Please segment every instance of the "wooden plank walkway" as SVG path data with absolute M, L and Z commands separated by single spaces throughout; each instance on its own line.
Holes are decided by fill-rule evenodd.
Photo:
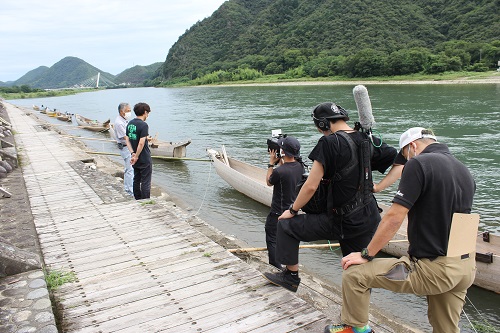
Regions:
M 64 332 L 315 332 L 321 332 L 329 320 L 320 312 L 291 292 L 268 284 L 260 273 L 190 226 L 180 210 L 168 203 L 146 204 L 124 197 L 110 201 L 102 199 L 95 189 L 108 184 L 89 184 L 70 163 L 90 157 L 53 131 L 41 131 L 36 121 L 17 108 L 8 108 L 9 115 L 16 131 L 16 141 L 20 151 L 22 167 L 45 263 L 49 270 L 72 271 L 77 280 L 65 285 L 56 292 Z

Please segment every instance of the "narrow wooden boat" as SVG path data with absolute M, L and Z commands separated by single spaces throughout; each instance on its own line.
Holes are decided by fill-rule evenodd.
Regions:
M 72 122 L 72 115 L 70 114 L 65 113 L 57 112 L 57 114 L 56 118 L 59 120 L 68 122 Z
M 208 154 L 212 160 L 215 169 L 218 175 L 230 185 L 243 194 L 267 206 L 271 207 L 273 188 L 267 185 L 265 180 L 267 174 L 267 170 L 252 165 L 235 159 L 228 156 L 223 145 L 221 153 L 211 149 L 207 150 Z
M 230 185 L 243 194 L 267 206 L 271 206 L 272 196 L 272 187 L 267 186 L 265 180 L 268 170 L 251 165 L 228 156 L 223 145 L 221 152 L 211 149 L 206 150 L 213 162 L 214 167 L 218 175 Z M 476 250 L 476 262 L 477 270 L 474 284 L 485 289 L 500 293 L 500 279 L 498 279 L 500 272 L 500 236 L 492 234 L 488 232 L 483 232 L 478 235 Z M 407 254 L 408 243 L 404 242 L 400 243 L 391 243 L 385 246 L 383 251 L 388 254 L 399 257 Z M 407 239 L 407 219 L 405 219 L 401 227 L 393 239 Z M 380 205 L 384 210 L 383 215 L 389 207 L 388 206 Z
M 176 142 L 169 142 L 158 140 L 156 134 L 155 138 L 151 138 L 147 141 L 153 158 L 170 157 L 186 157 L 186 147 L 192 142 L 189 139 L 184 141 Z M 114 124 L 110 124 L 110 130 L 109 132 L 113 140 L 117 140 L 114 129 Z
M 38 111 L 40 111 L 40 107 L 36 105 L 33 105 L 33 110 Z
M 45 111 L 45 114 L 50 117 L 55 117 L 57 116 L 57 112 L 55 110 L 51 110 L 47 108 Z
M 75 114 L 75 119 L 78 125 L 83 128 L 89 130 L 97 132 L 104 132 L 109 131 L 110 125 L 110 121 L 109 119 L 103 122 L 101 122 L 87 118 L 78 114 Z

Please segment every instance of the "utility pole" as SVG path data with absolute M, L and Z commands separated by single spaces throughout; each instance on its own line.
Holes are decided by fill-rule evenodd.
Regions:
M 98 72 L 98 73 L 96 83 L 96 88 L 99 88 L 100 72 Z

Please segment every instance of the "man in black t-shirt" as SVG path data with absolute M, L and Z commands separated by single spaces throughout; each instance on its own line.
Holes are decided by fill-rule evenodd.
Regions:
M 131 161 L 134 171 L 133 191 L 135 199 L 137 200 L 150 198 L 150 194 L 152 171 L 152 159 L 148 144 L 149 128 L 146 122 L 145 122 L 151 111 L 149 105 L 145 103 L 139 103 L 134 106 L 134 113 L 136 114 L 136 118 L 132 120 L 127 124 L 126 131 L 126 140 L 127 146 L 132 155 Z
M 456 333 L 460 331 L 458 325 L 467 290 L 474 280 L 475 274 L 475 252 L 458 255 L 448 255 L 449 238 L 453 215 L 457 213 L 470 214 L 475 190 L 475 182 L 469 170 L 451 154 L 447 146 L 437 142 L 433 132 L 420 127 L 414 127 L 402 134 L 400 141 L 401 154 L 407 159 L 393 204 L 383 218 L 371 242 L 360 252 L 354 252 L 342 258 L 341 262 L 344 269 L 342 280 L 343 303 L 341 317 L 343 325 L 329 325 L 324 332 L 371 332 L 368 326 L 368 317 L 371 288 L 381 288 L 397 292 L 427 296 L 428 306 L 428 319 L 433 328 L 433 333 Z M 392 238 L 399 229 L 404 219 L 408 214 L 408 239 L 410 244 L 407 257 L 372 259 Z
M 288 136 L 283 138 L 278 139 L 278 144 L 282 150 L 281 154 L 282 158 L 278 157 L 275 150 L 269 150 L 270 159 L 266 177 L 267 186 L 273 186 L 273 194 L 270 213 L 267 215 L 265 227 L 266 237 L 266 243 L 268 251 L 269 264 L 281 269 L 281 263 L 276 260 L 276 234 L 278 218 L 293 202 L 296 196 L 296 185 L 301 179 L 304 172 L 303 164 L 298 161 L 300 158 L 300 144 L 298 140 L 292 136 Z M 279 163 L 279 165 L 275 170 L 274 166 Z
M 277 233 L 277 258 L 281 263 L 286 265 L 286 269 L 280 273 L 264 273 L 265 277 L 274 284 L 282 286 L 292 291 L 296 291 L 300 281 L 298 274 L 298 259 L 299 245 L 301 241 L 332 240 L 339 240 L 342 252 L 345 256 L 354 251 L 359 251 L 369 243 L 381 219 L 375 199 L 372 195 L 362 202 L 353 202 L 358 192 L 363 190 L 360 186 L 360 175 L 359 158 L 352 160 L 352 154 L 358 154 L 359 146 L 363 140 L 368 140 L 367 135 L 351 128 L 346 122 L 349 118 L 346 110 L 334 103 L 322 103 L 315 107 L 311 115 L 315 124 L 322 136 L 309 156 L 313 163 L 309 176 L 299 192 L 295 201 L 279 218 Z M 296 214 L 310 200 L 318 187 L 322 178 L 329 179 L 333 182 L 328 201 L 326 213 L 316 214 Z M 378 138 L 373 138 L 373 153 L 371 157 L 371 169 L 383 172 L 392 164 L 397 153 L 396 149 L 381 142 Z M 344 132 L 357 147 L 356 151 L 352 151 L 350 142 L 339 131 Z M 355 160 L 358 164 L 353 167 L 349 167 Z

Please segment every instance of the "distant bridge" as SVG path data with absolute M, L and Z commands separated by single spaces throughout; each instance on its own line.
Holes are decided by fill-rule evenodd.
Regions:
M 85 80 L 80 83 L 75 85 L 74 88 L 90 88 L 109 87 L 113 87 L 117 86 L 115 83 L 108 79 L 100 75 L 100 72 L 99 72 L 94 76 Z

